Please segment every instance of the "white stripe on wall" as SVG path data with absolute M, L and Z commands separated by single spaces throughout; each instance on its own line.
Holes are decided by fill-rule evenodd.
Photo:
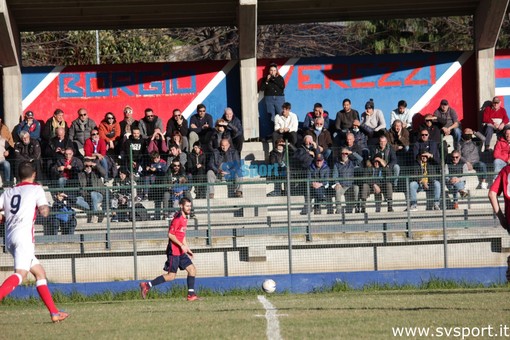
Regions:
M 41 94 L 53 81 L 61 73 L 65 66 L 57 66 L 52 69 L 46 76 L 30 93 L 22 102 L 22 111 L 25 111 L 32 102 L 41 95 Z

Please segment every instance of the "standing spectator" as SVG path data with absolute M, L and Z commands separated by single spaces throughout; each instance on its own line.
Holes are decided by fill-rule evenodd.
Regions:
M 210 140 L 211 136 L 213 132 L 213 119 L 211 115 L 206 112 L 206 106 L 203 104 L 197 104 L 197 113 L 192 116 L 190 120 L 189 137 L 189 144 L 193 145 L 196 141 L 200 141 L 202 147 L 207 146 Z
M 76 198 L 76 205 L 85 210 L 87 214 L 87 223 L 91 223 L 94 216 L 98 216 L 98 223 L 102 222 L 104 215 L 100 209 L 101 203 L 103 202 L 104 186 L 103 181 L 100 179 L 106 177 L 106 169 L 104 169 L 98 161 L 88 159 L 84 161 L 83 165 L 84 165 L 83 171 L 78 174 L 79 188 L 80 190 Z
M 466 164 L 461 160 L 461 156 L 460 151 L 454 150 L 451 155 L 451 160 L 444 166 L 446 185 L 449 193 L 451 192 L 453 196 L 453 209 L 459 209 L 458 200 L 459 195 L 463 198 L 468 196 L 468 192 L 465 190 L 466 178 L 462 175 L 468 172 L 468 168 Z
M 8 141 L 0 134 L 0 168 L 2 172 L 2 187 L 7 187 L 12 185 L 11 170 L 11 164 L 7 158 L 11 155 L 12 150 L 13 150 Z
M 25 113 L 25 117 L 24 119 L 17 127 L 16 135 L 17 134 L 18 136 L 21 131 L 25 131 L 29 132 L 30 136 L 30 138 L 38 140 L 40 143 L 41 137 L 41 127 L 40 122 L 36 119 L 34 118 L 34 114 L 32 111 L 28 111 Z
M 59 188 L 64 188 L 69 181 L 73 184 L 67 185 L 71 187 L 78 185 L 78 174 L 82 172 L 84 167 L 82 162 L 78 157 L 74 157 L 74 153 L 73 148 L 69 147 L 64 150 L 64 158 L 57 158 L 51 169 L 51 179 L 58 181 Z
M 128 105 L 124 107 L 123 112 L 124 116 L 123 120 L 119 122 L 121 140 L 124 141 L 129 138 L 129 137 L 132 133 L 132 129 L 136 127 L 137 128 L 138 128 L 139 122 L 133 118 L 133 109 Z
M 441 210 L 439 203 L 441 194 L 441 184 L 437 176 L 440 172 L 438 165 L 431 161 L 430 152 L 422 151 L 417 157 L 418 162 L 414 167 L 414 174 L 418 177 L 410 183 L 410 211 L 417 211 L 417 193 L 421 191 L 425 191 L 427 196 L 427 210 L 431 210 L 430 200 L 431 202 L 433 200 L 433 210 Z M 431 196 L 433 193 L 433 198 Z
M 244 132 L 242 124 L 239 118 L 235 116 L 233 110 L 228 106 L 224 111 L 222 118 L 229 124 L 226 127 L 226 132 L 228 137 L 232 142 L 235 149 L 241 154 L 243 146 L 244 140 Z
M 269 66 L 269 72 L 266 76 L 262 81 L 261 85 L 261 89 L 264 93 L 264 98 L 266 105 L 266 109 L 267 113 L 270 117 L 271 121 L 274 121 L 277 114 L 280 110 L 285 101 L 284 92 L 285 86 L 285 82 L 283 77 L 279 73 L 276 64 L 272 63 Z
M 468 170 L 474 169 L 478 174 L 479 183 L 477 189 L 488 189 L 487 178 L 487 165 L 480 160 L 479 146 L 473 142 L 473 130 L 469 128 L 465 128 L 463 133 L 460 144 L 461 160 L 467 164 Z
M 328 161 L 332 152 L 331 148 L 333 144 L 333 142 L 329 131 L 325 128 L 324 123 L 324 118 L 320 117 L 316 117 L 314 121 L 314 127 L 306 131 L 306 135 L 311 135 L 318 148 L 319 153 L 323 154 L 324 158 Z
M 509 182 L 510 174 L 510 166 L 507 165 L 499 172 L 491 186 L 488 196 L 492 207 L 494 212 L 498 218 L 501 226 L 510 234 L 510 180 Z M 503 193 L 504 201 L 505 211 L 503 212 L 500 207 L 500 203 L 497 197 Z
M 408 154 L 410 146 L 410 141 L 409 130 L 403 127 L 403 123 L 398 119 L 392 122 L 392 126 L 388 134 L 388 141 L 391 146 L 395 152 L 397 157 L 402 163 L 402 165 L 407 165 L 411 163 L 408 158 Z
M 349 149 L 345 147 L 341 149 L 341 156 L 337 163 L 335 162 L 333 170 L 333 177 L 336 181 L 332 186 L 335 193 L 336 214 L 341 214 L 341 209 L 340 204 L 342 195 L 345 195 L 346 213 L 352 213 L 357 203 L 359 195 L 359 186 L 354 183 L 355 164 L 348 158 L 352 153 Z
M 444 136 L 452 135 L 454 143 L 454 149 L 458 149 L 460 143 L 461 135 L 460 122 L 459 122 L 457 113 L 454 109 L 449 106 L 448 100 L 442 99 L 438 108 L 434 113 L 434 116 L 437 117 L 438 122 L 442 127 L 442 131 Z
M 223 139 L 220 144 L 219 148 L 214 150 L 209 161 L 207 175 L 208 189 L 210 199 L 214 199 L 215 186 L 213 185 L 216 181 L 218 179 L 229 181 L 228 192 L 229 198 L 234 190 L 234 196 L 240 198 L 243 196 L 242 187 L 239 183 L 239 176 L 240 160 L 239 155 L 235 149 L 231 147 L 229 139 Z M 233 179 L 235 186 L 232 186 L 230 183 Z
M 191 174 L 191 177 L 195 186 L 195 199 L 206 199 L 206 192 L 204 184 L 206 183 L 206 168 L 207 164 L 206 161 L 206 157 L 202 150 L 198 141 L 194 145 L 192 151 L 188 155 L 188 159 L 187 166 L 188 170 Z
M 310 197 L 306 191 L 305 194 L 305 204 L 300 213 L 302 215 L 307 215 L 309 212 L 309 207 L 313 198 L 314 202 L 314 214 L 321 214 L 321 203 L 326 203 L 326 191 L 329 187 L 328 179 L 330 178 L 330 169 L 323 155 L 319 153 L 315 158 L 313 163 L 310 166 L 308 170 L 308 183 L 310 187 Z M 328 210 L 331 210 L 330 206 L 328 205 Z
M 43 143 L 48 143 L 51 138 L 55 137 L 56 133 L 56 129 L 59 127 L 63 127 L 68 134 L 68 126 L 64 118 L 64 111 L 60 109 L 56 109 L 53 114 L 53 116 L 46 121 L 42 130 L 41 135 Z
M 495 131 L 498 135 L 502 135 L 503 130 L 509 125 L 509 119 L 505 108 L 501 106 L 501 101 L 499 97 L 495 96 L 492 101 L 492 105 L 485 108 L 483 112 L 482 125 L 482 132 L 485 137 L 485 146 L 484 150 L 489 150 L 493 134 Z
M 19 165 L 25 162 L 33 163 L 31 164 L 36 170 L 38 177 L 42 177 L 41 166 L 41 147 L 39 143 L 36 139 L 31 139 L 29 132 L 25 131 L 20 131 L 20 141 L 16 143 L 14 147 L 15 159 L 15 173 L 19 172 L 18 171 Z M 40 178 L 37 179 L 40 180 Z
M 285 141 L 281 138 L 276 141 L 276 146 L 272 150 L 269 155 L 269 164 L 276 168 L 275 172 L 272 174 L 268 174 L 268 179 L 274 181 L 274 190 L 266 195 L 269 196 L 282 196 L 282 183 L 276 181 L 284 179 L 286 172 L 286 158 Z M 286 181 L 283 185 L 286 186 Z
M 91 160 L 95 160 L 99 161 L 101 165 L 103 170 L 105 170 L 105 175 L 104 179 L 108 180 L 109 163 L 106 154 L 107 150 L 107 146 L 105 141 L 100 138 L 98 129 L 94 128 L 91 132 L 90 137 L 85 141 L 84 148 L 85 159 Z
M 161 119 L 157 116 L 156 116 L 151 108 L 146 108 L 144 112 L 144 118 L 140 120 L 138 125 L 140 129 L 141 134 L 143 138 L 151 138 L 156 130 L 159 130 L 160 132 L 164 131 L 163 123 Z
M 92 130 L 96 128 L 96 124 L 94 120 L 88 116 L 88 111 L 84 108 L 80 108 L 77 113 L 78 117 L 71 124 L 68 135 L 69 135 L 69 140 L 71 140 L 75 145 L 76 150 L 84 157 L 84 147 L 85 141 L 90 135 Z
M 412 129 L 412 125 L 413 121 L 414 113 L 411 113 L 409 109 L 407 107 L 407 102 L 404 100 L 400 100 L 398 103 L 397 108 L 392 111 L 391 114 L 390 123 L 393 124 L 395 120 L 400 120 L 402 123 L 403 128 L 408 129 L 408 130 Z
M 273 142 L 280 138 L 288 140 L 290 148 L 295 148 L 297 140 L 298 120 L 297 115 L 291 111 L 291 103 L 285 102 L 282 106 L 281 114 L 276 115 L 274 119 L 275 122 L 274 127 L 273 138 Z
M 303 129 L 306 133 L 309 129 L 314 129 L 315 125 L 315 119 L 321 117 L 323 118 L 324 124 L 324 129 L 329 129 L 330 124 L 329 113 L 323 109 L 323 107 L 321 103 L 316 103 L 315 102 L 313 111 L 306 114 L 305 117 L 303 125 Z
M 494 172 L 497 174 L 504 167 L 508 164 L 510 164 L 510 129 L 504 130 L 504 137 L 499 138 L 495 146 L 493 155 L 494 161 Z
M 365 112 L 361 116 L 361 123 L 360 127 L 361 131 L 367 135 L 368 141 L 367 140 L 368 145 L 373 145 L 377 144 L 379 136 L 385 134 L 386 130 L 386 124 L 383 112 L 379 109 L 374 109 L 374 103 L 371 98 L 365 105 Z
M 189 145 L 188 137 L 187 137 L 189 133 L 188 122 L 180 110 L 176 108 L 173 110 L 173 114 L 171 118 L 167 121 L 166 130 L 166 134 L 167 138 L 172 137 L 176 131 L 181 134 L 183 140 L 183 144 L 187 146 Z M 171 144 L 171 142 L 168 143 Z
M 142 137 L 139 129 L 137 126 L 131 128 L 131 134 L 124 142 L 122 147 L 121 156 L 121 161 L 123 166 L 132 171 L 135 176 L 140 175 L 143 171 L 143 167 L 145 163 L 146 159 L 147 149 L 147 145 L 146 141 Z M 132 154 L 132 161 L 130 165 L 130 162 L 130 154 Z
M 370 194 L 373 193 L 375 198 L 375 211 L 376 213 L 380 212 L 381 208 L 382 195 L 384 195 L 387 205 L 388 212 L 393 212 L 393 206 L 392 202 L 393 188 L 391 181 L 386 178 L 391 176 L 391 171 L 381 154 L 377 154 L 370 160 L 368 160 L 365 168 L 363 177 L 365 177 L 362 187 L 361 194 L 361 207 L 360 212 L 365 213 L 366 211 L 366 201 Z

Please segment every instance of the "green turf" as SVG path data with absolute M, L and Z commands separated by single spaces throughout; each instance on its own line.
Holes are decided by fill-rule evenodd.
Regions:
M 264 339 L 266 335 L 265 311 L 255 295 L 242 296 L 209 296 L 200 301 L 188 302 L 182 297 L 141 300 L 78 302 L 60 303 L 59 307 L 71 313 L 71 318 L 60 324 L 51 324 L 48 313 L 41 303 L 8 303 L 0 305 L 0 339 L 165 339 L 185 338 L 194 339 Z M 487 289 L 372 291 L 351 291 L 330 293 L 266 295 L 267 299 L 277 308 L 281 334 L 284 339 L 388 339 L 393 338 L 391 328 L 396 326 L 441 327 L 484 327 L 491 325 L 498 330 L 501 323 L 509 326 L 510 288 L 497 289 Z

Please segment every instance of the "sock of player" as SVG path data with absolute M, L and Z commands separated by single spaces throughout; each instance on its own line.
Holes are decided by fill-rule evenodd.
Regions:
M 163 276 L 162 275 L 158 277 L 157 277 L 151 281 L 149 283 L 150 287 L 153 287 L 160 284 L 165 283 L 165 280 Z
M 36 287 L 39 294 L 44 303 L 48 309 L 50 313 L 55 314 L 59 312 L 55 305 L 51 294 L 47 285 L 47 280 L 45 279 L 41 279 L 43 280 L 37 280 L 36 283 Z
M 195 276 L 187 276 L 187 280 L 188 292 L 189 295 L 195 295 L 194 284 L 195 286 Z
M 0 300 L 1 300 L 6 296 L 12 292 L 22 281 L 22 277 L 19 273 L 14 273 L 7 278 L 0 287 Z

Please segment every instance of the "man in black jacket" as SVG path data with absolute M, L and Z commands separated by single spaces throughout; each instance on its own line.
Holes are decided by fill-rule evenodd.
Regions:
M 207 180 L 210 185 L 208 187 L 209 198 L 214 198 L 214 185 L 211 185 L 215 183 L 217 179 L 228 181 L 234 180 L 237 183 L 239 180 L 240 170 L 240 165 L 241 165 L 239 156 L 236 150 L 230 146 L 230 142 L 227 138 L 220 141 L 220 147 L 214 150 L 212 155 L 209 161 L 207 175 Z M 236 184 L 235 190 L 235 196 L 239 198 L 243 196 L 242 187 L 240 184 Z M 233 190 L 233 186 L 229 185 L 229 198 Z

